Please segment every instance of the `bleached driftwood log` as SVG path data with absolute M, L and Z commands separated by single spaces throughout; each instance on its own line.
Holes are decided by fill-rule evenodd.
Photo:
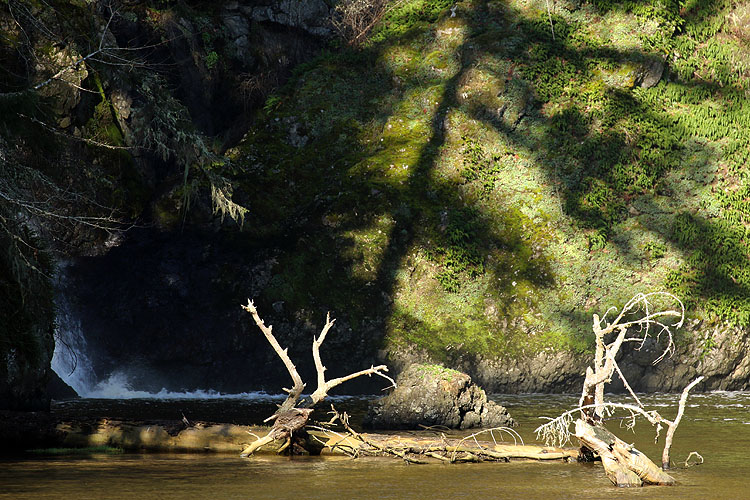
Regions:
M 579 457 L 579 449 L 532 445 L 525 445 L 520 435 L 510 427 L 499 427 L 484 429 L 461 438 L 450 438 L 441 433 L 439 437 L 390 435 L 384 434 L 361 434 L 350 427 L 347 413 L 340 413 L 331 406 L 333 417 L 325 426 L 315 426 L 311 432 L 312 437 L 333 452 L 343 453 L 352 457 L 373 456 L 387 456 L 399 458 L 408 463 L 419 464 L 437 461 L 447 463 L 488 462 L 507 462 L 511 460 L 562 461 L 576 461 Z M 331 426 L 337 422 L 343 427 L 343 432 L 332 431 Z M 512 438 L 513 444 L 502 441 L 504 436 Z
M 575 436 L 587 447 L 601 457 L 605 472 L 611 481 L 619 487 L 640 486 L 644 483 L 658 485 L 671 485 L 676 482 L 673 478 L 658 467 L 644 454 L 632 446 L 627 444 L 603 427 L 591 425 L 578 418 L 575 425 Z

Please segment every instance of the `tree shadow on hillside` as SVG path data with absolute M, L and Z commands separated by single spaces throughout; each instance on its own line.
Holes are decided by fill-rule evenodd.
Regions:
M 400 97 L 370 115 L 385 130 L 413 96 L 433 95 L 424 89 L 438 88 L 434 102 L 423 105 L 426 140 L 417 152 L 408 156 L 407 175 L 390 176 L 402 164 L 377 164 L 382 148 L 366 145 L 361 133 L 358 153 L 339 147 L 319 152 L 332 167 L 325 174 L 325 197 L 309 198 L 295 213 L 305 221 L 283 234 L 306 233 L 302 238 L 285 238 L 288 251 L 307 256 L 287 259 L 286 264 L 304 260 L 296 269 L 312 287 L 279 286 L 264 293 L 264 301 L 288 300 L 291 307 L 336 310 L 355 331 L 339 345 L 330 344 L 328 355 L 345 365 L 352 353 L 343 344 L 355 345 L 359 354 L 381 347 L 386 330 L 428 350 L 436 358 L 460 363 L 462 354 L 508 346 L 482 344 L 488 337 L 473 338 L 473 329 L 450 318 L 427 318 L 399 305 L 396 295 L 409 279 L 428 288 L 439 280 L 447 297 L 458 304 L 467 300 L 460 288 L 491 277 L 482 309 L 473 312 L 492 328 L 489 338 L 502 332 L 534 334 L 532 329 L 507 324 L 519 310 L 508 305 L 518 298 L 517 282 L 523 279 L 531 290 L 556 286 L 549 261 L 515 219 L 514 207 L 504 206 L 494 213 L 464 185 L 478 180 L 493 183 L 493 170 L 504 161 L 489 151 L 475 152 L 469 137 L 463 151 L 465 165 L 454 165 L 456 170 L 474 170 L 471 177 L 449 176 L 438 165 L 445 149 L 451 111 L 468 108 L 472 118 L 487 125 L 544 170 L 547 183 L 554 186 L 564 214 L 588 235 L 592 251 L 611 243 L 631 263 L 642 259 L 644 250 L 615 235 L 619 223 L 632 216 L 629 210 L 636 199 L 641 213 L 664 212 L 660 199 L 670 195 L 662 177 L 679 168 L 689 131 L 658 108 L 648 92 L 631 90 L 638 76 L 627 86 L 608 85 L 606 77 L 615 77 L 622 64 L 638 68 L 653 62 L 656 56 L 636 49 L 624 50 L 583 43 L 579 31 L 560 16 L 553 16 L 554 39 L 546 14 L 533 20 L 482 1 L 457 8 L 457 17 L 464 22 L 465 39 L 454 49 L 461 66 L 450 78 L 409 77 L 382 67 L 386 52 L 396 46 L 396 41 L 369 49 L 363 57 L 380 66 L 381 82 Z M 747 300 L 747 285 L 731 273 L 740 267 L 745 254 L 741 239 L 719 221 L 692 214 L 665 213 L 661 218 L 638 218 L 644 229 L 673 244 L 692 267 L 670 273 L 668 286 L 708 300 L 720 290 L 731 300 Z M 472 72 L 490 56 L 504 63 L 487 71 L 500 83 L 500 106 L 470 105 L 461 91 Z M 695 231 L 705 231 L 730 245 L 721 252 L 725 267 L 713 269 L 706 257 L 717 251 L 709 239 L 681 237 L 677 228 L 682 220 Z M 544 108 L 547 102 L 560 102 L 567 79 L 587 79 L 601 86 L 553 110 Z M 371 233 L 376 226 L 383 236 L 373 238 L 382 249 L 365 273 L 355 269 L 366 253 L 357 253 L 364 240 L 354 233 Z M 572 331 L 590 331 L 588 314 L 561 310 L 556 321 Z M 423 266 L 434 270 L 433 281 L 420 281 L 413 276 Z M 598 79 L 592 77 L 592 61 L 612 71 Z M 437 351 L 453 338 L 458 355 Z M 414 142 L 403 138 L 386 146 L 406 149 Z M 534 300 L 529 297 L 521 312 L 534 312 Z M 414 255 L 417 247 L 434 248 L 430 255 Z M 687 83 L 713 93 L 713 84 Z M 399 42 L 416 43 L 409 32 Z M 706 159 L 716 154 L 704 146 Z M 476 346 L 460 345 L 462 337 Z M 441 338 L 440 328 L 452 330 Z
M 615 234 L 623 221 L 633 217 L 642 229 L 678 248 L 684 265 L 667 273 L 666 285 L 693 306 L 700 305 L 709 312 L 741 324 L 749 324 L 750 279 L 744 277 L 748 251 L 743 241 L 745 228 L 727 220 L 732 214 L 701 213 L 699 203 L 680 200 L 684 208 L 665 211 L 665 201 L 675 194 L 665 177 L 671 172 L 679 172 L 681 178 L 701 182 L 721 182 L 721 171 L 705 172 L 711 161 L 720 166 L 721 154 L 711 146 L 693 140 L 694 135 L 679 119 L 662 110 L 660 101 L 647 91 L 611 88 L 598 100 L 599 110 L 589 111 L 582 108 L 588 96 L 581 96 L 555 112 L 541 112 L 544 102 L 523 118 L 529 122 L 526 127 L 509 126 L 501 121 L 486 119 L 491 114 L 480 110 L 474 117 L 494 127 L 517 146 L 526 150 L 547 173 L 548 180 L 558 186 L 565 213 L 581 228 L 589 232 L 589 244 L 594 250 L 612 242 L 627 261 L 635 262 L 643 258 L 644 249 L 632 247 L 631 241 Z M 643 64 L 653 56 L 635 51 L 620 51 L 605 47 L 579 48 L 580 40 L 575 30 L 559 17 L 554 22 L 556 38 L 542 21 L 514 20 L 514 26 L 523 26 L 528 43 L 523 52 L 507 51 L 505 57 L 521 57 L 523 80 L 543 101 L 555 91 L 548 88 L 550 79 L 590 73 L 588 66 L 592 59 L 600 63 L 599 67 L 626 63 Z M 692 99 L 706 99 L 724 95 L 730 103 L 732 95 L 742 96 L 742 88 L 700 79 L 682 81 L 666 69 L 672 85 L 692 94 Z M 719 13 L 722 7 L 718 1 L 701 6 L 701 12 Z M 681 29 L 692 30 L 700 20 L 683 13 L 687 17 Z M 686 161 L 691 149 L 704 157 L 696 163 Z M 717 105 L 717 117 L 727 107 L 726 103 Z M 740 142 L 740 134 L 730 131 L 733 138 Z M 743 191 L 737 190 L 734 197 L 741 197 Z M 542 129 L 538 135 L 529 132 Z
M 457 89 L 480 53 L 470 46 L 474 33 L 471 23 L 460 22 L 453 29 L 464 31 L 464 39 L 453 50 L 453 56 L 461 62 L 458 69 L 446 78 L 445 70 L 409 75 L 381 66 L 378 81 L 389 85 L 392 93 L 401 97 L 367 116 L 359 116 L 359 122 L 376 121 L 386 140 L 385 146 L 366 145 L 359 136 L 359 151 L 353 154 L 334 143 L 330 149 L 317 148 L 316 164 L 332 166 L 322 171 L 324 192 L 300 193 L 300 204 L 285 218 L 292 223 L 277 238 L 286 248 L 282 264 L 288 270 L 263 295 L 266 306 L 283 299 L 289 308 L 322 311 L 329 309 L 342 320 L 345 342 L 362 354 L 382 347 L 386 329 L 399 332 L 396 337 L 413 339 L 437 358 L 447 359 L 451 355 L 440 350 L 452 344 L 456 352 L 491 352 L 509 338 L 495 339 L 492 333 L 521 331 L 520 312 L 533 310 L 534 302 L 531 291 L 555 284 L 546 257 L 540 252 L 538 243 L 523 226 L 526 219 L 515 207 L 496 207 L 491 215 L 476 204 L 476 199 L 488 196 L 485 189 L 475 197 L 462 192 L 460 184 L 435 170 L 445 143 L 449 112 L 457 106 Z M 433 270 L 425 286 L 430 292 L 417 297 L 434 308 L 431 317 L 401 307 L 395 295 L 407 281 L 411 287 L 418 286 L 404 270 L 414 273 L 416 268 Z M 326 354 L 335 370 L 345 372 L 353 351 L 331 341 Z M 354 57 L 387 62 L 387 51 L 399 45 L 394 41 Z M 387 131 L 405 121 L 419 130 L 415 133 L 404 126 L 402 138 Z M 352 99 L 353 85 L 348 85 L 339 96 L 342 105 Z M 409 32 L 399 41 L 407 46 L 418 35 Z M 476 285 L 486 291 L 467 296 L 465 289 Z M 462 304 L 463 312 L 447 309 L 452 300 Z M 302 355 L 310 348 L 300 343 L 291 349 Z M 361 250 L 371 240 L 376 240 L 377 251 Z M 489 153 L 477 150 L 475 160 L 481 163 Z M 427 254 L 414 254 L 419 247 L 428 249 Z M 387 156 L 391 151 L 403 151 L 404 155 Z M 369 269 L 361 269 L 372 253 Z M 321 109 L 327 109 L 325 100 L 318 100 Z M 290 167 L 304 176 L 302 167 Z M 468 139 L 464 148 L 474 147 Z M 409 99 L 425 103 L 416 106 Z M 295 184 L 307 185 L 295 177 Z M 430 36 L 438 38 L 435 27 Z M 418 144 L 418 150 L 405 150 Z

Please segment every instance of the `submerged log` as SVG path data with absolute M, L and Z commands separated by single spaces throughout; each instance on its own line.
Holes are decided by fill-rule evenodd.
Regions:
M 132 452 L 207 453 L 237 453 L 262 436 L 272 434 L 268 426 L 250 426 L 197 422 L 188 427 L 181 421 L 136 422 L 107 419 L 55 422 L 48 420 L 37 426 L 37 432 L 26 435 L 23 446 L 15 447 L 18 451 L 37 448 L 75 448 L 110 447 Z M 296 432 L 294 437 L 306 440 L 304 447 L 310 454 L 364 456 L 385 456 L 396 457 L 412 463 L 439 462 L 480 462 L 485 461 L 506 462 L 512 460 L 576 461 L 579 453 L 578 449 L 506 443 L 490 439 L 490 433 L 479 439 L 474 435 L 461 438 L 449 438 L 445 436 L 410 434 L 403 435 L 381 434 L 338 433 L 323 429 L 315 430 L 309 429 Z M 288 437 L 281 434 L 278 438 L 267 442 L 260 452 L 271 454 L 278 453 L 289 447 Z
M 195 453 L 200 452 L 237 453 L 270 429 L 266 426 L 248 426 L 223 423 L 195 422 L 191 425 L 179 420 L 128 421 L 104 418 L 61 419 L 44 412 L 7 412 L 0 412 L 0 455 L 22 453 L 27 450 L 57 448 L 86 448 L 107 447 L 116 448 L 131 452 L 164 452 Z M 274 453 L 285 443 L 283 439 L 270 442 L 267 447 L 269 452 Z
M 237 454 L 262 437 L 273 433 L 270 426 L 250 426 L 196 421 L 191 423 L 183 420 L 131 421 L 103 418 L 89 418 L 76 420 L 58 419 L 44 413 L 12 412 L 0 412 L 0 454 L 14 454 L 33 449 L 60 448 L 88 448 L 109 447 L 131 452 L 206 453 L 226 453 Z M 339 432 L 309 425 L 303 429 L 293 430 L 293 437 L 304 442 L 304 449 L 310 454 L 334 455 L 385 456 L 397 457 L 411 462 L 440 461 L 464 462 L 468 461 L 549 460 L 570 461 L 578 459 L 578 450 L 541 446 L 504 443 L 502 433 L 506 439 L 514 430 L 488 429 L 463 437 L 449 437 L 433 431 L 419 431 L 400 434 L 359 434 L 355 430 Z M 276 454 L 280 451 L 300 453 L 299 449 L 291 450 L 295 443 L 289 444 L 288 436 L 280 432 L 278 438 L 267 443 L 258 453 Z M 295 422 L 277 418 L 273 426 L 288 426 Z M 517 434 L 511 441 L 522 442 Z
M 658 485 L 675 485 L 675 480 L 652 462 L 648 457 L 638 450 L 624 442 L 605 428 L 591 425 L 579 419 L 575 424 L 575 436 L 587 447 L 596 453 L 601 459 L 608 478 L 617 486 L 621 487 L 640 486 L 644 483 Z
M 462 438 L 431 437 L 378 434 L 362 434 L 356 433 L 340 434 L 327 431 L 318 430 L 309 432 L 313 438 L 320 440 L 324 447 L 324 453 L 342 453 L 352 456 L 395 456 L 412 463 L 425 463 L 429 461 L 456 462 L 507 462 L 513 460 L 554 461 L 578 461 L 580 450 L 572 448 L 560 448 L 547 446 L 501 443 Z

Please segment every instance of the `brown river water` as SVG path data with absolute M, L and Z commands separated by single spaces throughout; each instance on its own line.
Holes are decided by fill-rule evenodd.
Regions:
M 37 455 L 0 460 L 0 499 L 137 499 L 191 500 L 196 499 L 428 499 L 632 499 L 750 499 L 750 393 L 728 393 L 692 394 L 673 443 L 672 456 L 677 465 L 670 473 L 678 480 L 678 486 L 620 489 L 612 486 L 599 464 L 514 462 L 509 463 L 409 465 L 392 459 L 352 459 L 340 457 L 282 457 L 262 455 L 244 459 L 233 455 L 190 454 L 103 454 L 51 456 Z M 167 418 L 182 413 L 195 419 L 255 423 L 268 413 L 270 403 L 225 399 L 207 401 L 87 400 L 55 404 L 54 412 L 64 415 Z M 553 416 L 575 405 L 577 397 L 561 395 L 499 395 L 492 398 L 506 405 L 520 425 L 517 429 L 527 443 L 536 441 L 532 430 L 543 421 L 538 416 Z M 660 460 L 663 437 L 654 445 L 654 431 L 646 421 L 638 422 L 635 435 L 612 421 L 608 427 L 624 440 L 632 443 L 656 462 Z M 643 395 L 644 405 L 660 411 L 667 418 L 674 417 L 678 395 Z M 356 416 L 365 403 L 356 399 L 344 399 L 335 403 Z M 682 464 L 690 451 L 698 451 L 706 463 L 685 469 Z M 612 400 L 626 402 L 619 395 Z

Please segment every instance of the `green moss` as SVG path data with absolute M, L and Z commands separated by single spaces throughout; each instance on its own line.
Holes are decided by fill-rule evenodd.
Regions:
M 268 97 L 254 127 L 214 173 L 231 179 L 237 197 L 250 209 L 242 230 L 259 246 L 276 248 L 277 265 L 261 300 L 287 302 L 290 309 L 342 313 L 355 330 L 376 322 L 387 338 L 372 341 L 416 347 L 447 363 L 472 355 L 489 356 L 546 349 L 587 350 L 591 345 L 590 314 L 621 303 L 637 291 L 668 288 L 684 299 L 697 316 L 750 324 L 750 278 L 747 269 L 750 195 L 746 165 L 750 157 L 750 71 L 743 34 L 727 22 L 731 2 L 683 2 L 600 0 L 554 5 L 551 19 L 543 2 L 410 0 L 394 4 L 362 48 L 327 52 L 294 70 L 292 81 Z M 116 206 L 138 206 L 133 193 L 145 191 L 126 158 L 96 153 L 109 167 L 96 179 L 113 187 L 130 178 L 126 188 L 107 191 Z M 117 117 L 99 80 L 93 81 L 102 98 L 83 130 L 84 137 L 112 145 L 123 144 Z M 219 7 L 179 5 L 199 26 L 208 70 L 218 64 L 224 35 L 211 25 Z M 191 191 L 186 186 L 155 203 L 155 218 L 168 226 L 179 223 L 178 209 Z M 661 82 L 649 90 L 638 86 L 641 70 L 666 56 L 668 63 Z M 164 105 L 162 136 L 185 128 L 186 114 Z M 14 130 L 22 125 L 10 111 L 0 114 L 2 125 Z
M 426 28 L 453 5 L 453 2 L 446 0 L 409 0 L 402 3 L 395 9 L 390 10 L 379 25 L 375 28 L 370 38 L 370 44 L 386 43 L 420 29 Z
M 433 364 L 420 364 L 416 366 L 417 372 L 423 374 L 427 374 L 431 376 L 440 378 L 441 380 L 448 381 L 452 381 L 455 377 L 463 375 L 458 371 L 439 365 Z
M 667 249 L 666 245 L 664 243 L 651 241 L 643 245 L 643 250 L 647 257 L 650 261 L 663 258 L 665 256 Z
M 366 316 L 383 318 L 387 343 L 420 348 L 446 364 L 468 355 L 489 356 L 546 349 L 588 350 L 591 346 L 590 315 L 626 301 L 636 291 L 668 288 L 686 300 L 695 313 L 745 323 L 750 312 L 745 268 L 750 191 L 744 166 L 749 156 L 747 92 L 748 72 L 739 58 L 730 56 L 741 49 L 719 22 L 725 4 L 698 11 L 708 16 L 704 25 L 691 13 L 682 18 L 674 3 L 601 1 L 556 6 L 551 26 L 543 4 L 461 1 L 449 15 L 451 4 L 414 0 L 389 13 L 362 50 L 326 54 L 296 71 L 294 79 L 267 103 L 265 117 L 233 153 L 242 190 L 253 205 L 248 231 L 259 237 L 285 239 L 277 274 L 265 294 L 269 301 L 290 300 L 296 308 L 348 311 L 357 326 Z M 659 84 L 648 90 L 637 85 L 637 73 L 667 52 L 670 65 Z M 308 138 L 304 146 L 294 145 L 289 137 L 293 127 Z
M 217 52 L 212 50 L 207 53 L 204 60 L 206 65 L 206 69 L 210 70 L 217 64 L 219 60 L 219 56 Z

